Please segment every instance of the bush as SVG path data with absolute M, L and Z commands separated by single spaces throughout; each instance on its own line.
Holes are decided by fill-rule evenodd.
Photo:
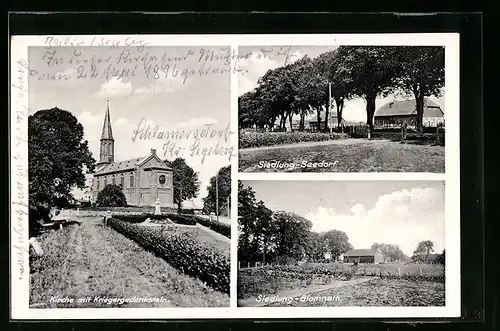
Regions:
M 231 226 L 227 224 L 212 221 L 205 219 L 201 217 L 195 217 L 196 222 L 197 222 L 202 225 L 207 227 L 216 232 L 229 238 L 231 237 Z
M 264 133 L 247 131 L 242 131 L 239 135 L 239 148 L 246 148 L 268 146 L 297 143 L 302 142 L 323 141 L 348 138 L 348 134 L 336 133 L 322 133 L 300 132 L 268 132 Z
M 173 214 L 166 214 L 165 217 L 167 217 L 172 221 L 175 223 L 179 224 L 188 225 L 196 225 L 196 221 L 194 217 L 192 216 L 183 215 Z
M 196 220 L 189 216 L 178 215 L 174 214 L 166 214 L 158 215 L 146 213 L 139 215 L 113 215 L 112 217 L 123 221 L 129 223 L 143 223 L 146 219 L 155 220 L 164 220 L 169 219 L 173 222 L 177 224 L 190 225 L 196 225 Z
M 214 289 L 225 293 L 229 293 L 230 276 L 230 258 L 198 242 L 185 233 L 172 233 L 165 237 L 158 231 L 149 227 L 143 227 L 128 223 L 115 218 L 111 218 L 108 223 L 112 228 L 138 243 L 139 245 L 165 259 L 168 263 L 188 275 L 198 278 Z
M 121 187 L 117 185 L 108 184 L 98 194 L 96 202 L 98 206 L 105 207 L 120 207 L 127 206 L 126 199 Z

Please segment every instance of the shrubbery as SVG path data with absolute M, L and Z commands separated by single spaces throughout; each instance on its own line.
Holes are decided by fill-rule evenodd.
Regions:
M 146 249 L 162 257 L 170 264 L 176 268 L 189 275 L 198 278 L 214 289 L 225 293 L 229 293 L 230 276 L 230 260 L 228 256 L 223 255 L 207 246 L 197 242 L 187 234 L 183 233 L 173 233 L 167 236 L 162 236 L 161 233 L 153 228 L 138 226 L 118 219 L 112 218 L 108 223 L 111 227 L 137 243 Z
M 344 139 L 348 138 L 348 135 L 344 133 L 327 133 L 295 132 L 264 132 L 266 133 L 247 131 L 241 131 L 239 135 L 239 149 L 247 148 L 269 146 L 304 142 L 333 140 L 340 139 Z
M 227 224 L 218 222 L 211 221 L 200 217 L 195 216 L 195 218 L 196 222 L 202 225 L 211 229 L 212 230 L 229 238 L 231 237 L 231 226 Z
M 126 199 L 121 187 L 117 185 L 108 184 L 99 192 L 95 203 L 99 206 L 110 207 L 120 207 L 127 206 Z
M 196 221 L 192 217 L 180 215 L 172 214 L 165 214 L 159 215 L 149 214 L 145 214 L 147 213 L 139 215 L 113 215 L 113 219 L 114 218 L 121 220 L 128 223 L 143 223 L 146 219 L 155 220 L 164 220 L 169 219 L 173 222 L 178 224 L 189 225 L 196 225 Z

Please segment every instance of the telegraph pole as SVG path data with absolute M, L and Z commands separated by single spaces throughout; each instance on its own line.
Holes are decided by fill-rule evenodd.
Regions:
M 328 123 L 330 127 L 330 135 L 332 132 L 332 123 L 329 122 L 331 122 L 330 119 L 332 116 L 332 111 L 331 106 L 332 102 L 331 93 L 331 82 L 328 82 L 329 101 L 328 106 L 328 113 L 330 117 L 328 120 Z

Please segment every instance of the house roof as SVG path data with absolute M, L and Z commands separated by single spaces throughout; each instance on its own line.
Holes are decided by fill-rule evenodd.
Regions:
M 375 117 L 380 116 L 400 116 L 416 114 L 416 103 L 415 99 L 410 99 L 412 100 L 393 101 L 386 104 L 380 108 L 375 112 Z M 443 117 L 444 114 L 440 106 L 428 98 L 424 98 L 424 117 Z
M 374 256 L 376 252 L 374 250 L 368 249 L 354 249 L 344 253 L 344 257 L 361 256 Z

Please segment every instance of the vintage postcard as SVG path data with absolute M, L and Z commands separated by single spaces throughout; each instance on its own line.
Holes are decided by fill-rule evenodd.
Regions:
M 455 317 L 460 315 L 459 53 L 458 34 L 434 34 L 326 35 L 162 35 L 14 36 L 11 40 L 10 179 L 11 199 L 11 319 L 125 319 Z

